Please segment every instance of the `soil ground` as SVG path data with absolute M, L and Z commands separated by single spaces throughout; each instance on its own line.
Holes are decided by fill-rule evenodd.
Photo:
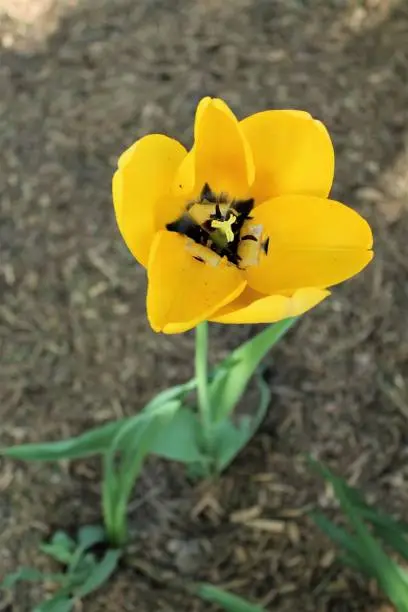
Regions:
M 408 55 L 408 3 L 401 0 L 0 0 L 0 151 L 0 356 L 1 445 L 65 437 L 117 416 L 135 413 L 157 390 L 191 377 L 193 334 L 172 337 L 156 335 L 148 328 L 144 311 L 145 278 L 122 244 L 112 213 L 109 185 L 118 154 L 138 136 L 155 130 L 170 133 L 189 144 L 195 104 L 205 94 L 222 96 L 242 116 L 266 108 L 304 108 L 323 120 L 332 132 L 337 154 L 335 197 L 356 207 L 368 218 L 375 231 L 376 261 L 358 277 L 335 290 L 334 296 L 302 320 L 274 353 L 268 372 L 273 395 L 269 414 L 256 437 L 216 484 L 192 486 L 179 466 L 149 459 L 136 490 L 131 514 L 133 543 L 125 564 L 106 588 L 83 603 L 85 612 L 199 612 L 213 608 L 180 592 L 177 580 L 203 579 L 229 588 L 278 612 L 391 611 L 374 587 L 335 563 L 333 547 L 306 517 L 311 504 L 332 507 L 334 502 L 305 465 L 304 453 L 317 454 L 386 509 L 408 519 L 408 325 L 408 208 L 407 201 Z M 50 570 L 37 545 L 57 527 L 69 529 L 100 520 L 99 465 L 92 460 L 58 465 L 32 465 L 0 460 L 0 575 L 27 563 Z M 213 326 L 212 359 L 219 358 L 257 328 Z M 11 599 L 0 599 L 0 611 L 30 612 L 45 594 L 37 587 L 20 587 Z M 250 516 L 274 521 L 272 530 L 260 529 Z

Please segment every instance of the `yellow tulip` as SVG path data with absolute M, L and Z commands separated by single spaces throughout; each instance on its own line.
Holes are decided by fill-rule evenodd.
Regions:
M 328 288 L 359 273 L 372 259 L 372 233 L 368 224 L 357 212 L 341 203 L 328 199 L 334 172 L 334 152 L 330 137 L 324 125 L 305 112 L 290 110 L 272 110 L 258 113 L 239 121 L 223 101 L 206 97 L 197 106 L 194 129 L 194 144 L 189 153 L 180 143 L 164 135 L 152 134 L 139 139 L 120 157 L 113 181 L 113 200 L 118 227 L 131 253 L 148 270 L 147 315 L 153 330 L 168 333 L 183 332 L 206 320 L 227 323 L 268 323 L 304 313 L 330 295 Z

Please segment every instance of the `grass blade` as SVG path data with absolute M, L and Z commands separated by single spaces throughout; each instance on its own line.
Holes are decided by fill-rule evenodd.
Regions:
M 399 554 L 403 559 L 408 560 L 408 544 L 405 532 L 401 532 L 401 531 L 394 527 L 393 529 L 379 525 L 374 524 L 373 527 L 374 534 L 382 540 L 386 544 Z
M 201 584 L 196 588 L 195 593 L 203 599 L 209 602 L 217 604 L 228 612 L 265 612 L 264 609 L 260 606 L 252 604 L 244 599 L 209 584 Z
M 373 537 L 361 518 L 360 510 L 366 508 L 366 504 L 356 490 L 349 487 L 343 480 L 331 473 L 329 469 L 318 462 L 312 459 L 311 463 L 333 487 L 335 493 L 354 533 L 354 545 L 358 547 L 359 554 L 364 560 L 364 569 L 374 577 L 380 586 L 400 612 L 408 612 L 408 576 L 384 551 Z M 322 523 L 320 514 L 320 526 Z M 354 554 L 351 559 L 355 559 Z
M 308 514 L 318 527 L 336 544 L 341 548 L 345 550 L 348 556 L 353 562 L 354 566 L 358 566 L 362 571 L 366 571 L 367 563 L 364 554 L 354 536 L 349 534 L 347 531 L 337 526 L 323 514 L 319 512 L 313 512 Z

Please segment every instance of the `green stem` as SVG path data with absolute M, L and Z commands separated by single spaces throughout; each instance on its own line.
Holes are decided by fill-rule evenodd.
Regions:
M 203 322 L 196 327 L 195 365 L 195 370 L 197 382 L 198 398 L 199 411 L 203 430 L 206 451 L 211 458 L 212 454 L 212 420 L 210 398 L 209 394 L 208 373 L 208 322 Z

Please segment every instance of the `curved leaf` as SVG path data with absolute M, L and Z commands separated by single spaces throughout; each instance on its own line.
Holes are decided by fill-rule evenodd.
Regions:
M 243 395 L 249 381 L 262 360 L 269 351 L 284 335 L 293 325 L 299 317 L 293 317 L 278 322 L 269 326 L 253 338 L 249 340 L 233 351 L 219 367 L 219 375 L 216 374 L 210 384 L 210 400 L 212 408 L 212 417 L 213 422 L 221 421 L 231 413 Z

